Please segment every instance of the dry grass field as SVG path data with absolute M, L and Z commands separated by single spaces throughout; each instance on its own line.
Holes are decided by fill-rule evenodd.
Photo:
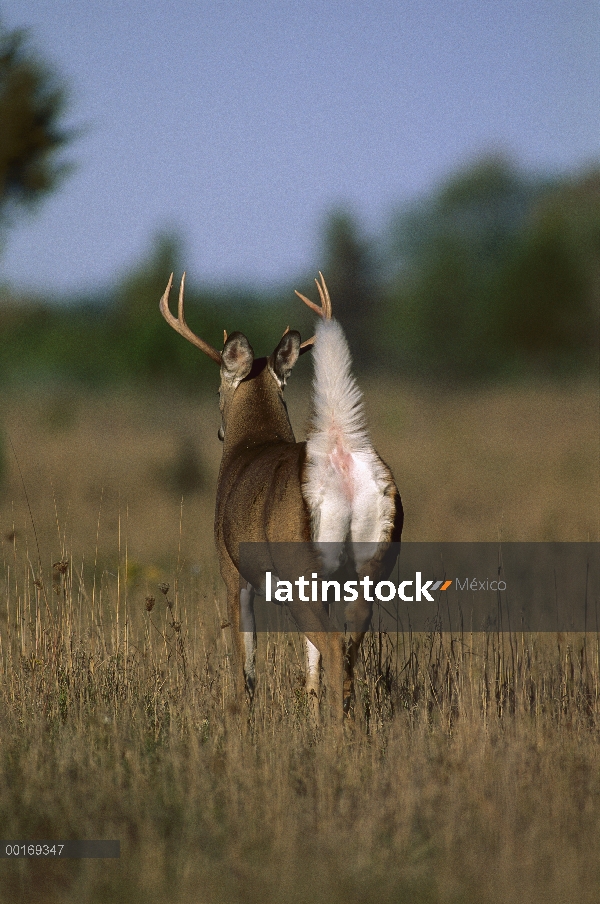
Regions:
M 49 388 L 3 396 L 0 417 L 12 441 L 0 503 L 2 590 L 0 597 L 0 831 L 2 839 L 120 838 L 120 860 L 0 860 L 0 900 L 14 902 L 145 902 L 343 904 L 597 902 L 600 898 L 600 646 L 598 635 L 369 636 L 359 671 L 355 722 L 345 727 L 343 743 L 326 727 L 313 727 L 303 691 L 302 647 L 298 636 L 260 636 L 257 701 L 250 716 L 232 704 L 229 636 L 212 538 L 212 509 L 220 449 L 216 395 L 199 401 L 164 392 L 84 396 L 72 389 Z M 599 540 L 598 388 L 590 384 L 517 386 L 455 394 L 374 383 L 365 390 L 375 445 L 394 471 L 405 504 L 405 540 Z M 304 387 L 291 383 L 288 403 L 299 438 L 306 414 Z

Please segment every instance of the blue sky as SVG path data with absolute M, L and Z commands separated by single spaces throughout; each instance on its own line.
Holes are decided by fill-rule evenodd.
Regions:
M 107 285 L 145 255 L 158 230 L 179 228 L 186 242 L 185 267 L 194 280 L 273 284 L 319 267 L 319 231 L 326 213 L 337 205 L 349 206 L 371 232 L 384 226 L 393 208 L 431 189 L 445 176 L 483 153 L 502 152 L 530 171 L 559 172 L 600 162 L 600 5 L 594 0 L 346 0 L 297 1 L 111 0 L 91 4 L 73 0 L 0 0 L 0 17 L 6 28 L 29 27 L 32 43 L 70 85 L 69 123 L 86 129 L 67 154 L 77 167 L 58 193 L 12 228 L 0 265 L 0 279 L 20 288 L 61 293 Z

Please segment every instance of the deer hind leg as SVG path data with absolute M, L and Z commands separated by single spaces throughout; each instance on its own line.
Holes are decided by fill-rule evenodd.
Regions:
M 334 725 L 341 730 L 344 716 L 343 707 L 343 683 L 344 661 L 344 648 L 343 635 L 336 632 L 331 632 L 326 635 L 328 651 L 328 656 L 324 661 L 328 695 Z
M 307 638 L 305 638 L 306 652 L 306 690 L 308 697 L 310 710 L 316 725 L 319 721 L 320 672 L 321 662 L 321 654 L 316 646 Z
M 398 502 L 399 498 L 391 477 L 384 479 L 387 468 L 373 451 L 372 457 L 356 466 L 356 477 L 350 537 L 353 557 L 359 584 L 367 576 L 375 585 L 382 576 L 381 553 L 382 544 L 391 542 L 395 525 L 399 517 Z M 343 690 L 344 712 L 351 715 L 354 692 L 354 669 L 362 641 L 371 621 L 373 608 L 373 600 L 368 600 L 362 591 L 357 600 L 346 607 L 346 619 L 354 628 L 347 643 L 344 658 L 344 685 Z M 375 591 L 372 584 L 369 596 Z
M 364 632 L 352 634 L 346 644 L 344 655 L 343 707 L 344 715 L 353 718 L 354 682 L 354 669 L 362 641 L 364 637 Z
M 342 723 L 343 650 L 342 635 L 336 632 L 327 631 L 323 632 L 312 632 L 307 635 L 307 640 L 316 652 L 312 654 L 316 662 L 322 657 L 328 706 L 331 715 L 332 725 L 341 727 Z M 318 711 L 318 696 L 313 694 L 315 711 Z
M 343 706 L 344 714 L 353 717 L 354 682 L 354 669 L 362 641 L 371 620 L 372 612 L 372 603 L 361 594 L 358 599 L 346 608 L 346 616 L 348 621 L 357 629 L 351 633 L 346 643 L 344 651 Z M 359 572 L 359 579 L 364 576 L 364 572 Z

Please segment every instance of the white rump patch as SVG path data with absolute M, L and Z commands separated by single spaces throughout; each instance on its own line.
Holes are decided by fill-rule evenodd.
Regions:
M 345 540 L 376 545 L 389 538 L 395 515 L 393 495 L 386 492 L 392 483 L 390 473 L 373 448 L 366 425 L 361 393 L 351 372 L 351 358 L 343 331 L 335 320 L 319 322 L 314 348 L 313 416 L 307 446 L 307 465 L 303 492 L 311 513 L 313 539 L 316 543 L 341 544 L 336 548 L 327 547 L 328 558 L 323 564 L 329 574 L 339 566 Z M 374 553 L 362 548 L 362 561 L 356 561 L 357 569 Z

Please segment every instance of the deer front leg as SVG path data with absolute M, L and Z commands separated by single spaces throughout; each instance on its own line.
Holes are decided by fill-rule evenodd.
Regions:
M 227 610 L 232 642 L 233 676 L 236 700 L 241 708 L 244 704 L 244 700 L 247 694 L 252 698 L 255 680 L 254 666 L 255 662 L 255 635 L 254 631 L 253 594 L 252 588 L 248 589 L 248 585 L 244 585 L 240 591 L 240 576 L 232 562 L 221 563 L 221 573 L 227 589 Z M 246 663 L 251 664 L 251 691 L 249 691 L 246 676 Z M 245 626 L 250 628 L 249 632 L 244 630 Z M 249 622 L 244 621 L 248 618 Z
M 256 649 L 257 643 L 254 610 L 254 589 L 250 583 L 240 590 L 240 629 L 243 638 L 244 652 L 244 670 L 245 688 L 250 704 L 253 700 L 256 680 L 255 668 L 256 664 Z

